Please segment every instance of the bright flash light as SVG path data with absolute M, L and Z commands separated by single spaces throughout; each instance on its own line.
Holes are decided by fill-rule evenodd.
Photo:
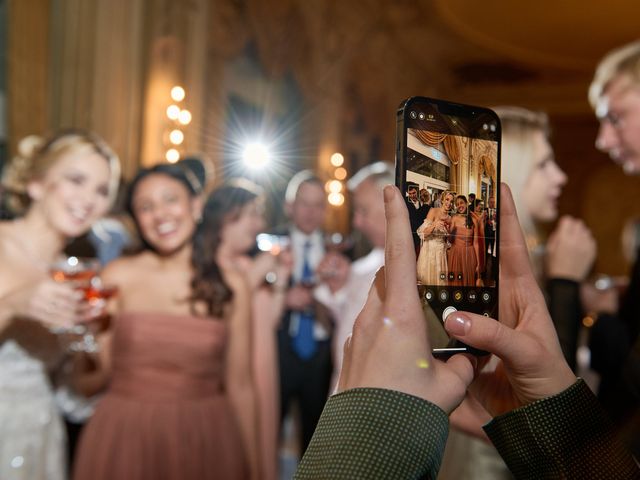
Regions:
M 347 171 L 345 168 L 341 167 L 340 167 L 336 169 L 334 173 L 335 178 L 339 180 L 344 180 L 347 176 Z
M 341 193 L 333 192 L 335 193 L 330 193 L 328 196 L 328 201 L 331 205 L 336 206 L 340 206 L 344 204 L 344 199 L 345 201 L 343 194 Z
M 171 104 L 167 109 L 166 112 L 168 118 L 172 120 L 176 120 L 179 118 L 180 114 L 180 108 L 176 105 Z
M 186 125 L 190 123 L 192 118 L 192 117 L 191 113 L 186 109 L 184 109 L 179 112 L 178 120 L 182 125 Z
M 179 160 L 180 156 L 180 155 L 177 149 L 172 148 L 168 150 L 167 151 L 165 157 L 167 161 L 171 163 L 175 163 Z
M 331 160 L 331 164 L 335 167 L 339 167 L 342 166 L 344 162 L 344 158 L 342 154 L 338 153 L 334 153 L 331 157 L 330 162 Z
M 185 97 L 185 90 L 180 86 L 174 86 L 171 90 L 171 97 L 174 101 L 178 102 L 182 101 Z
M 169 137 L 170 142 L 175 145 L 179 145 L 183 143 L 184 139 L 184 135 L 183 132 L 177 129 L 175 129 L 170 132 Z
M 258 143 L 250 143 L 245 149 L 243 155 L 243 161 L 248 167 L 253 168 L 261 168 L 265 166 L 270 162 L 271 158 L 270 152 L 266 146 Z

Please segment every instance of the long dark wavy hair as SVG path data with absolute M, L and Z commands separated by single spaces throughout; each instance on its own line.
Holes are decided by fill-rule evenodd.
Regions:
M 203 211 L 202 221 L 198 226 L 193 241 L 192 263 L 194 270 L 194 275 L 191 283 L 192 289 L 192 301 L 205 303 L 209 315 L 216 317 L 222 317 L 226 305 L 233 299 L 233 293 L 225 281 L 220 268 L 216 260 L 221 241 L 221 233 L 224 226 L 229 222 L 237 220 L 241 214 L 241 209 L 262 195 L 258 186 L 248 182 L 231 182 L 216 189 L 211 193 L 206 202 Z
M 458 195 L 455 199 L 454 204 L 454 208 L 456 212 L 456 214 L 458 214 L 457 209 L 457 205 L 456 205 L 459 199 L 463 200 L 467 206 L 466 210 L 465 211 L 465 226 L 469 229 L 473 227 L 473 221 L 470 214 L 469 209 L 468 202 L 466 196 L 462 195 Z

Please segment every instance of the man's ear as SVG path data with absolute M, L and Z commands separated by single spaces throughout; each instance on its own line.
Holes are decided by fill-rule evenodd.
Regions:
M 43 184 L 41 180 L 31 180 L 27 185 L 27 194 L 31 201 L 36 201 L 42 198 L 44 194 L 45 189 Z

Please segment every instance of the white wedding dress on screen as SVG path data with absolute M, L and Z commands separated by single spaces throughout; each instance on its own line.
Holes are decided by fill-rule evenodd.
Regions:
M 61 417 L 54 402 L 52 390 L 43 362 L 33 357 L 17 343 L 12 340 L 7 340 L 0 344 L 0 480 L 66 480 L 66 438 Z

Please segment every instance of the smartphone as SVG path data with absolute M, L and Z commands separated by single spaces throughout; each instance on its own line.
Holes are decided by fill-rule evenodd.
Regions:
M 470 353 L 479 355 L 484 353 L 449 337 L 444 328 L 444 319 L 452 312 L 463 310 L 499 319 L 499 234 L 501 126 L 497 115 L 490 109 L 423 97 L 412 97 L 402 102 L 397 113 L 396 144 L 396 184 L 404 194 L 410 220 L 417 260 L 416 267 L 418 286 L 434 356 L 446 357 L 456 353 Z
M 290 245 L 290 237 L 286 235 L 277 235 L 265 233 L 259 233 L 256 238 L 256 244 L 259 251 L 265 252 L 269 252 L 274 255 L 277 255 L 284 250 L 288 249 Z

